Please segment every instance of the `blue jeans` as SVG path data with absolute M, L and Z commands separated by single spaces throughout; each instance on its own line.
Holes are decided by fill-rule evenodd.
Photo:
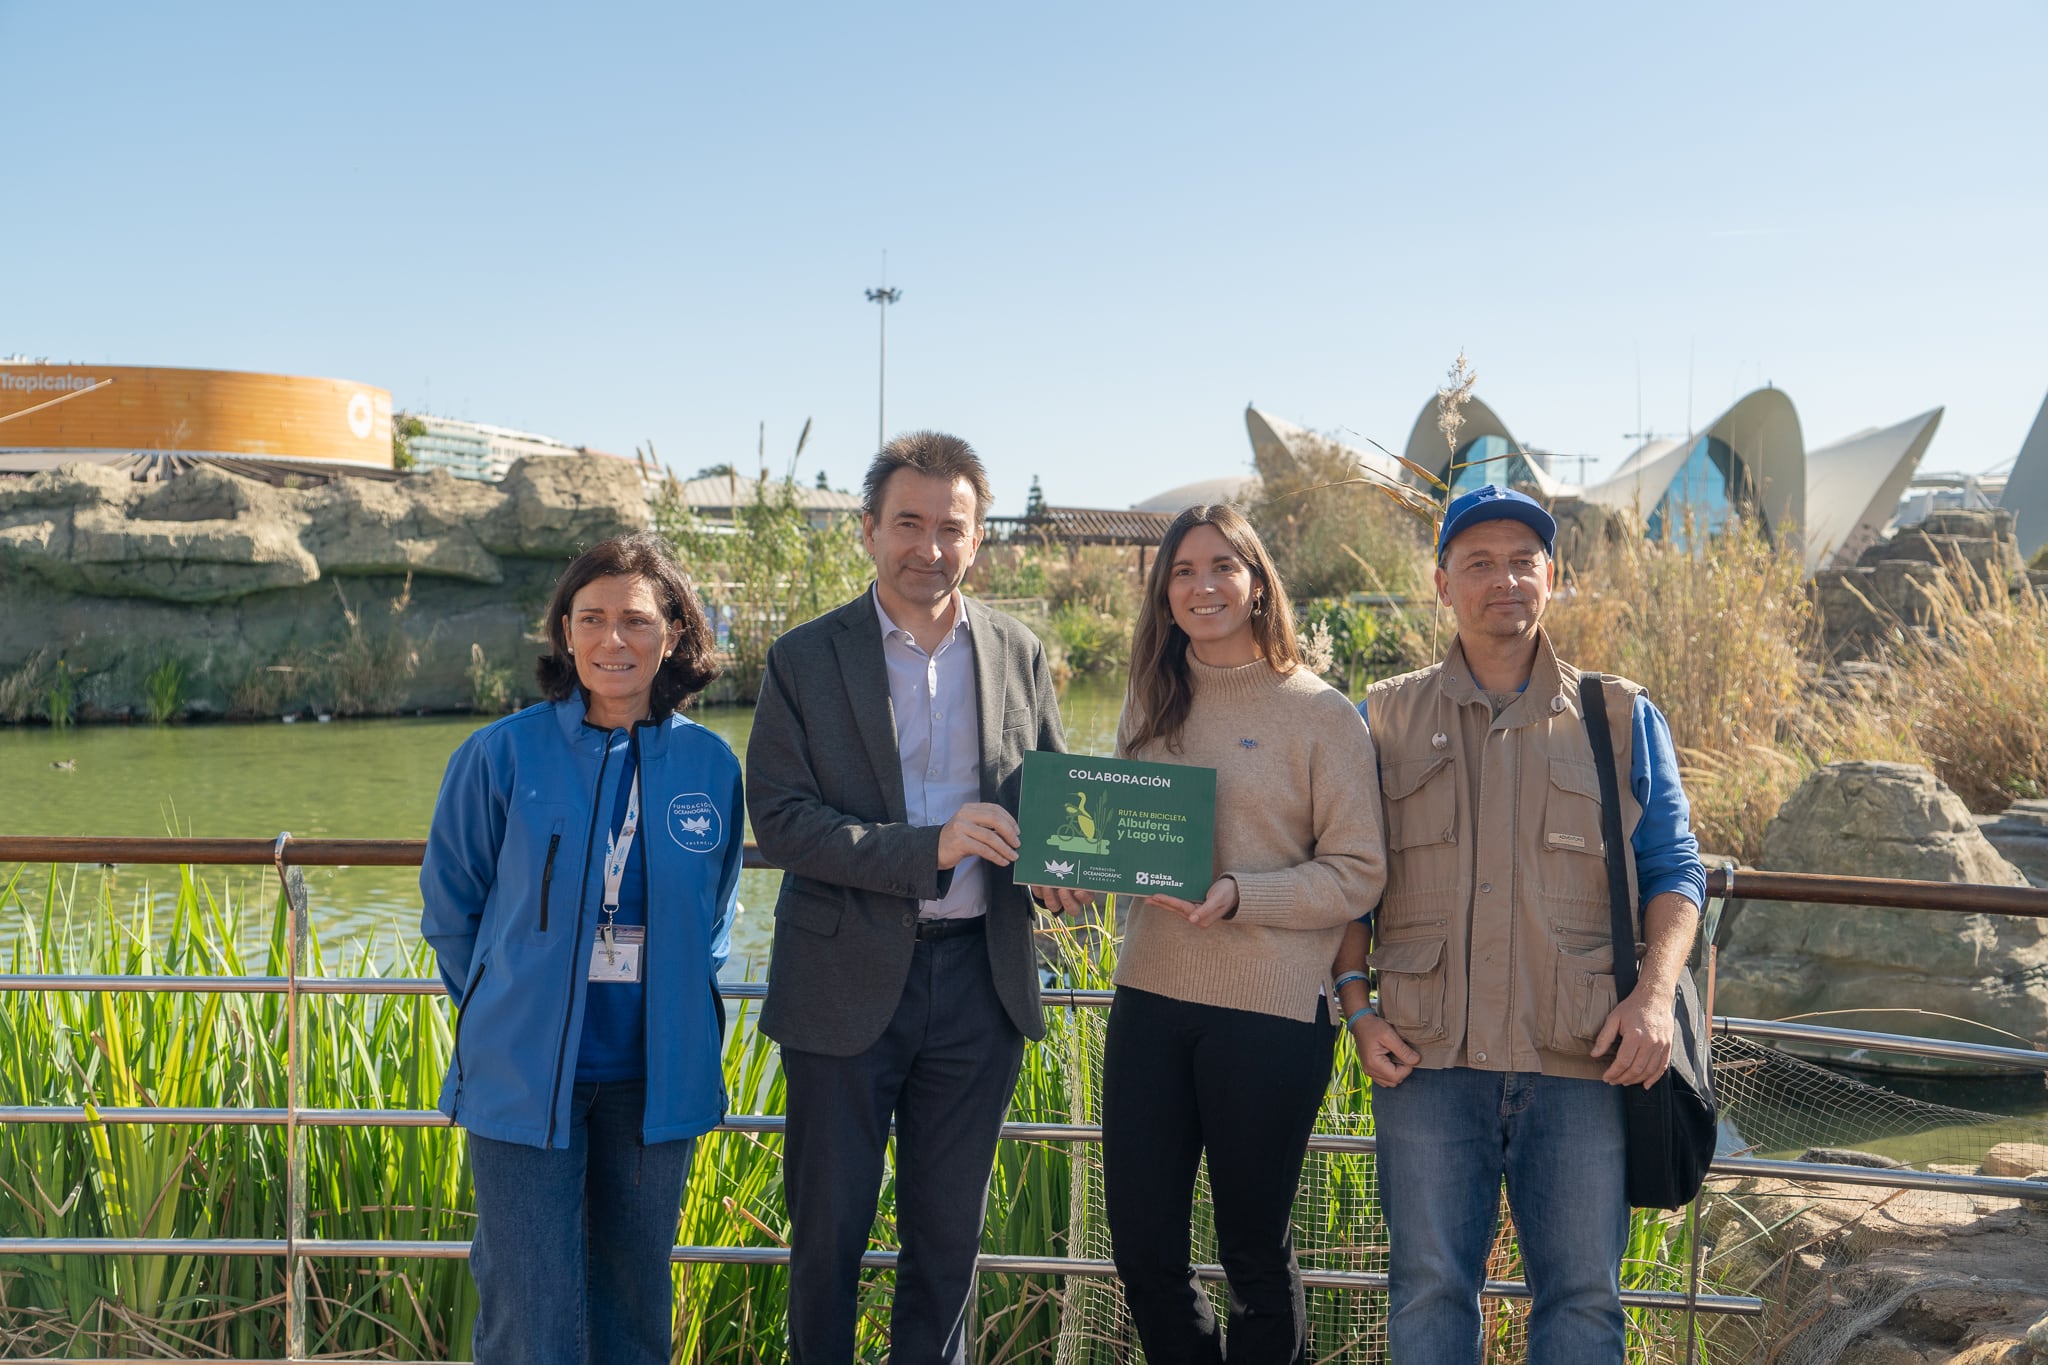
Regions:
M 468 1136 L 478 1218 L 469 1264 L 481 1300 L 472 1340 L 476 1365 L 667 1365 L 672 1353 L 673 1289 L 670 1260 L 695 1139 L 643 1144 L 644 1082 L 576 1083 L 572 1095 L 569 1147 L 545 1149 Z
M 1375 1087 L 1372 1094 L 1380 1197 L 1390 1237 L 1389 1354 L 1400 1365 L 1477 1365 L 1481 1358 L 1479 1293 L 1494 1235 L 1503 1178 L 1533 1300 L 1528 1327 L 1528 1365 L 1623 1365 L 1625 1323 L 1619 1299 L 1619 1266 L 1626 1244 L 1630 1214 L 1625 1195 L 1623 1106 L 1620 1089 L 1598 1081 L 1453 1068 L 1415 1071 L 1396 1087 Z

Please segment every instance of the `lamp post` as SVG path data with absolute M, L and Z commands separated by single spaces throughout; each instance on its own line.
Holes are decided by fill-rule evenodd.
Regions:
M 878 431 L 877 450 L 886 442 L 886 319 L 889 306 L 900 299 L 902 290 L 890 287 L 884 286 L 865 290 L 867 301 L 878 304 L 880 312 L 880 370 L 878 388 Z M 883 275 L 886 281 L 886 255 Z

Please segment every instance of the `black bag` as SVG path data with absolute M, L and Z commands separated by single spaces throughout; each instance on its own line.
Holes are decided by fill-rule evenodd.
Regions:
M 1627 1159 L 1626 1194 L 1632 1207 L 1680 1209 L 1695 1199 L 1715 1153 L 1718 1128 L 1717 1107 L 1712 1090 L 1710 1033 L 1690 970 L 1681 972 L 1674 998 L 1675 1030 L 1669 1067 L 1651 1087 L 1624 1087 Z M 1602 674 L 1581 674 L 1580 698 L 1600 784 L 1604 843 L 1610 895 L 1617 1000 L 1625 1000 L 1637 986 L 1636 932 L 1631 889 L 1627 884 L 1618 778 Z

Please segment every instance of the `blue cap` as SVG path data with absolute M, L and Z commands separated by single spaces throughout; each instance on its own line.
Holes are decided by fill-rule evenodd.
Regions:
M 1516 520 L 1530 527 L 1542 540 L 1546 554 L 1554 558 L 1556 523 L 1551 514 L 1529 496 L 1503 485 L 1489 484 L 1460 495 L 1450 503 L 1440 530 L 1436 549 L 1437 561 L 1442 564 L 1450 542 L 1461 532 L 1486 521 L 1503 518 Z

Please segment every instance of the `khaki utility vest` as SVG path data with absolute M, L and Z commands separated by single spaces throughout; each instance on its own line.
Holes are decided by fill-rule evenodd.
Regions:
M 1377 747 L 1389 876 L 1379 910 L 1371 962 L 1379 975 L 1379 1013 L 1421 1054 L 1423 1068 L 1466 1067 L 1596 1079 L 1612 1061 L 1589 1055 L 1599 1030 L 1616 1003 L 1612 933 L 1598 779 L 1578 697 L 1579 670 L 1558 660 L 1541 630 L 1537 657 L 1526 690 L 1497 717 L 1472 679 L 1459 642 L 1437 666 L 1375 684 L 1367 693 L 1367 717 Z M 1635 683 L 1610 678 L 1605 685 L 1627 836 L 1631 839 L 1642 814 L 1629 783 Z M 1460 716 L 1472 706 L 1489 718 L 1482 753 L 1468 753 Z M 1635 859 L 1625 838 L 1626 882 L 1635 900 Z M 1478 764 L 1476 808 L 1469 773 Z

